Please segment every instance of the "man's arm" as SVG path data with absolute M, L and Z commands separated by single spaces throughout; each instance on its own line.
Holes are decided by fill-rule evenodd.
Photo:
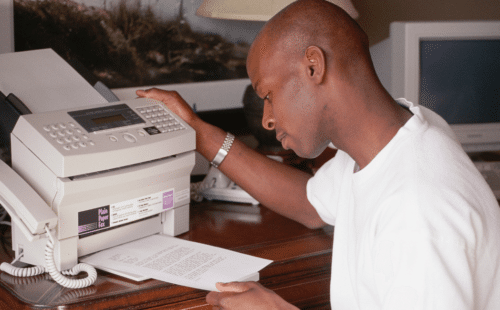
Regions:
M 312 205 L 308 201 L 306 191 L 306 184 L 311 176 L 302 171 L 275 161 L 255 151 L 236 139 L 226 157 L 218 167 L 222 172 L 265 206 L 284 216 L 301 223 L 310 228 L 318 228 L 326 225 L 321 219 Z M 167 107 L 186 121 L 196 132 L 196 148 L 198 152 L 210 161 L 214 158 L 223 143 L 226 136 L 226 132 L 200 119 L 178 93 L 154 88 L 144 91 L 138 91 L 136 95 L 162 101 Z

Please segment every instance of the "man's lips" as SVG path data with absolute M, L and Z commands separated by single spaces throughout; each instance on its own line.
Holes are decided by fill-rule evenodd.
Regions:
M 288 145 L 287 147 L 284 143 L 286 141 L 284 140 L 286 137 L 287 136 L 286 133 L 281 133 L 277 134 L 277 139 L 282 145 L 284 149 L 288 149 Z
M 285 133 L 278 133 L 276 137 L 279 142 L 281 142 L 286 135 Z

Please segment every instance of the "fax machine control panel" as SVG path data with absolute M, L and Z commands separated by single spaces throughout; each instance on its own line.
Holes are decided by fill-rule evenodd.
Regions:
M 130 108 L 127 104 L 121 104 L 117 105 L 67 112 L 74 120 L 64 123 L 58 123 L 46 124 L 42 127 L 47 133 L 51 137 L 66 151 L 95 146 L 95 142 L 89 134 L 101 132 L 108 133 L 108 137 L 111 142 L 117 142 L 121 139 L 131 143 L 137 142 L 138 137 L 144 137 L 148 135 L 152 135 L 171 132 L 186 129 L 186 127 L 180 122 L 160 104 L 151 104 L 139 107 L 134 110 Z M 124 127 L 139 124 L 146 124 L 146 120 L 153 126 L 137 128 L 131 132 L 123 132 L 119 134 L 112 134 L 112 129 Z M 140 113 L 140 117 L 136 112 Z
M 140 162 L 162 158 L 194 150 L 195 146 L 195 131 L 159 101 L 144 98 L 130 100 L 114 103 L 101 104 L 84 108 L 27 115 L 21 117 L 13 132 L 14 136 L 35 154 L 59 177 L 71 176 L 136 164 Z

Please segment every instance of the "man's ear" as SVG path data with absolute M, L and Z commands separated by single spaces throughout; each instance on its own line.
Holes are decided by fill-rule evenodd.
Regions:
M 316 46 L 310 46 L 305 50 L 304 60 L 307 71 L 307 75 L 314 80 L 314 82 L 318 84 L 323 82 L 326 72 L 326 60 L 325 55 L 322 49 Z

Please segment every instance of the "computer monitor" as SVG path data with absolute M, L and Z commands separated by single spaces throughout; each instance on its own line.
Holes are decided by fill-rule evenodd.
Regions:
M 431 109 L 443 117 L 451 126 L 465 150 L 469 152 L 478 152 L 500 150 L 500 21 L 463 21 L 459 22 L 395 22 L 391 24 L 389 38 L 375 45 L 370 49 L 376 70 L 383 84 L 395 99 L 402 97 Z

